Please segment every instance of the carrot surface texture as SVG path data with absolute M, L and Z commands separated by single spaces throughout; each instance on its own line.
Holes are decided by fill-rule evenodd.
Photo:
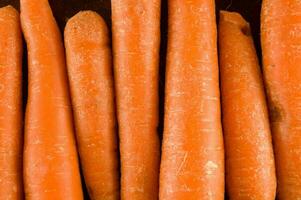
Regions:
M 47 0 L 21 0 L 21 22 L 28 50 L 28 100 L 26 109 L 25 124 L 24 159 L 24 175 L 25 195 L 26 199 L 33 200 L 79 200 L 83 199 L 78 161 L 72 121 L 72 113 L 69 96 L 65 63 L 64 49 L 60 33 Z
M 85 180 L 91 200 L 114 199 L 119 199 L 119 176 L 116 134 L 115 121 L 114 95 L 111 53 L 107 27 L 103 19 L 96 13 L 92 11 L 84 11 L 77 14 L 68 21 L 65 30 L 65 40 L 67 64 L 69 78 L 71 90 L 72 102 L 74 113 L 77 140 L 81 163 Z
M 263 65 L 266 88 L 268 96 L 271 122 L 272 133 L 274 144 L 274 148 L 276 163 L 276 168 L 278 184 L 277 189 L 277 195 L 279 200 L 301 199 L 301 117 L 300 113 L 301 109 L 301 1 L 297 0 L 263 0 L 261 20 L 261 36 L 263 59 Z
M 160 40 L 160 0 L 112 0 L 112 17 L 113 47 L 114 67 L 117 97 L 117 115 L 119 128 L 121 166 L 121 199 L 130 200 L 143 200 L 158 199 L 158 193 L 160 150 L 159 140 L 157 131 L 159 106 L 158 95 L 159 52 Z
M 244 20 L 240 14 L 232 12 L 220 11 L 219 36 L 220 64 L 223 123 L 223 127 L 225 143 L 226 165 L 226 187 L 230 200 L 258 199 L 263 200 L 274 200 L 276 191 L 276 178 L 272 142 L 268 116 L 268 112 L 260 68 L 253 41 L 249 24 Z
M 214 0 L 197 0 L 193 1 L 169 0 L 168 5 L 169 19 L 166 79 L 164 127 L 162 156 L 161 160 L 160 183 L 160 199 L 165 200 L 173 199 L 174 200 L 193 200 L 197 199 L 208 200 L 224 200 L 224 152 L 221 122 L 220 103 L 219 80 L 217 48 L 217 36 Z
M 19 13 L 11 6 L 0 8 L 0 85 L 0 199 L 10 200 L 11 199 L 18 200 L 23 198 L 22 171 L 22 147 L 23 143 L 22 124 L 22 117 L 23 113 L 22 108 L 22 53 L 23 51 L 21 29 L 19 17 Z

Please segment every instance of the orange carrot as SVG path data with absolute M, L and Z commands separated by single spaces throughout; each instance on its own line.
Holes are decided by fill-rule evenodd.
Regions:
M 165 109 L 163 144 L 160 179 L 160 199 L 166 199 L 181 200 L 185 199 L 220 200 L 224 200 L 224 154 L 220 110 L 219 75 L 218 71 L 217 50 L 217 39 L 215 15 L 215 7 L 214 0 L 196 0 L 194 1 L 168 0 L 169 21 L 166 86 Z
M 21 0 L 21 22 L 28 49 L 28 73 L 28 99 L 25 120 L 24 168 L 24 177 L 25 193 L 26 199 L 39 200 L 57 200 L 61 199 L 68 200 L 79 200 L 83 199 L 77 155 L 72 120 L 72 115 L 69 97 L 65 64 L 64 51 L 60 33 L 47 0 Z
M 22 169 L 22 108 L 22 47 L 22 38 L 20 25 L 19 14 L 13 7 L 8 6 L 6 7 L 0 8 L 0 83 L 0 199 L 23 199 Z
M 159 140 L 157 131 L 158 121 L 158 84 L 160 33 L 160 0 L 112 0 L 113 50 L 114 60 L 114 64 L 117 98 L 117 110 L 120 135 L 121 167 L 121 198 L 131 200 L 145 200 L 158 198 L 158 185 L 160 150 Z
M 117 149 L 115 126 L 114 95 L 112 72 L 111 53 L 107 27 L 103 19 L 97 13 L 90 11 L 85 11 L 77 14 L 68 21 L 65 30 L 65 40 L 67 63 L 75 121 L 77 139 L 81 162 L 85 180 L 88 190 L 91 199 L 119 199 L 119 179 Z
M 279 200 L 286 200 L 301 199 L 301 117 L 300 113 L 301 109 L 301 55 L 301 1 L 297 0 L 263 0 L 261 22 L 261 35 L 263 56 L 264 74 L 269 103 L 272 133 L 273 134 L 274 146 L 278 184 L 277 191 Z
M 260 69 L 253 41 L 249 24 L 237 13 L 221 11 L 219 25 L 219 35 L 220 63 L 222 98 L 223 126 L 225 141 L 226 165 L 226 186 L 230 200 L 258 199 L 263 200 L 274 200 L 276 191 L 276 181 L 275 168 L 268 114 L 263 85 Z

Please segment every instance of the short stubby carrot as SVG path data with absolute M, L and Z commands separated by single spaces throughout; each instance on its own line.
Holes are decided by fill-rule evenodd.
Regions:
M 168 0 L 168 7 L 169 16 L 166 78 L 165 105 L 164 127 L 160 177 L 160 190 L 159 195 L 161 200 L 191 200 L 197 199 L 208 200 L 224 200 L 224 151 L 221 121 L 220 102 L 219 79 L 217 48 L 217 36 L 215 12 L 215 4 L 214 0 L 197 0 L 193 1 L 173 0 Z
M 68 22 L 65 28 L 65 41 L 67 65 L 75 122 L 77 141 L 85 182 L 88 189 L 89 195 L 92 200 L 100 200 L 104 199 L 109 200 L 119 199 L 119 177 L 116 130 L 114 99 L 114 95 L 111 51 L 107 27 L 103 19 L 96 13 L 92 11 L 82 11 L 71 18 Z
M 159 167 L 160 155 L 160 145 L 157 131 L 159 112 L 158 100 L 159 64 L 160 34 L 160 0 L 112 0 L 112 20 L 113 42 L 114 72 L 116 86 L 117 110 L 117 116 L 119 128 L 121 164 L 121 199 L 130 200 L 149 200 L 158 198 Z
M 21 23 L 28 49 L 28 97 L 26 110 L 25 123 L 24 160 L 24 175 L 25 197 L 30 200 L 79 200 L 83 199 L 80 176 L 72 119 L 72 113 L 68 88 L 67 72 L 65 64 L 64 48 L 59 30 L 54 18 L 47 0 L 21 0 Z
M 272 135 L 274 144 L 274 148 L 276 163 L 277 180 L 278 184 L 277 189 L 277 195 L 279 200 L 301 199 L 301 114 L 300 116 L 301 108 L 301 0 L 263 0 L 261 18 L 261 38 L 263 58 L 263 62 L 264 76 L 268 98 L 270 112 Z
M 269 123 L 268 112 L 261 73 L 259 64 L 249 25 L 240 14 L 232 12 L 221 11 L 219 22 L 219 36 L 220 64 L 223 123 L 223 127 L 225 143 L 226 165 L 226 187 L 230 200 L 258 199 L 263 200 L 274 200 L 276 193 L 276 180 L 275 167 L 271 134 Z
M 22 133 L 22 120 L 23 116 L 22 107 L 22 54 L 23 50 L 22 41 L 21 29 L 19 17 L 19 13 L 11 6 L 0 8 L 0 85 L 0 199 L 13 199 L 15 200 L 23 198 L 22 157 L 23 134 Z

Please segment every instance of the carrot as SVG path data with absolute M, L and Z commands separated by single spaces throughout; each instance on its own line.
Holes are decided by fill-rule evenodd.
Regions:
M 300 135 L 301 127 L 301 106 L 300 102 L 301 98 L 301 28 L 301 2 L 298 0 L 264 0 L 262 5 L 261 28 L 261 37 L 263 57 L 263 64 L 266 87 L 268 96 L 271 122 L 272 133 L 274 144 L 274 148 L 276 163 L 276 167 L 278 183 L 277 191 L 279 200 L 286 199 L 301 199 L 301 139 Z
M 160 150 L 159 140 L 157 131 L 159 106 L 158 105 L 158 84 L 160 33 L 160 0 L 112 0 L 113 52 L 117 99 L 117 117 L 119 125 L 121 168 L 121 198 L 131 200 L 145 200 L 158 198 L 158 193 Z
M 91 199 L 119 199 L 119 179 L 117 149 L 115 126 L 114 94 L 112 73 L 111 54 L 107 27 L 103 19 L 97 13 L 90 11 L 85 11 L 77 14 L 69 20 L 65 28 L 65 40 L 67 63 L 75 121 L 78 146 L 84 176 L 88 191 Z
M 260 68 L 253 41 L 249 24 L 244 20 L 240 14 L 232 12 L 220 11 L 219 32 L 220 66 L 223 121 L 223 126 L 225 142 L 226 164 L 226 186 L 230 199 L 235 200 L 253 199 L 268 200 L 274 200 L 276 191 L 276 181 L 275 168 L 271 136 L 269 124 L 268 114 Z
M 67 76 L 65 65 L 64 51 L 59 30 L 56 23 L 47 0 L 21 0 L 21 23 L 28 49 L 28 80 L 28 100 L 26 109 L 25 124 L 24 159 L 24 175 L 25 195 L 26 199 L 48 200 L 60 199 L 69 200 L 78 200 L 83 199 L 77 155 L 72 120 L 72 114 L 69 98 Z
M 163 145 L 160 176 L 160 199 L 167 199 L 180 200 L 185 199 L 220 200 L 224 199 L 224 154 L 220 110 L 219 75 L 218 69 L 217 48 L 217 39 L 215 15 L 215 7 L 214 0 L 198 0 L 192 1 L 168 0 L 168 10 L 169 14 L 166 82 Z
M 22 169 L 22 146 L 23 142 L 22 131 L 22 56 L 22 39 L 19 14 L 12 6 L 7 6 L 0 9 L 0 89 L 0 199 L 23 199 Z

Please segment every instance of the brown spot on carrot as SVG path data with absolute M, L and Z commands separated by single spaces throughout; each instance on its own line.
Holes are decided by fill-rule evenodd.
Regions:
M 248 37 L 251 36 L 251 32 L 249 26 L 243 26 L 241 29 L 241 31 L 244 35 Z
M 270 121 L 273 122 L 279 122 L 283 120 L 283 110 L 280 106 L 275 103 L 271 102 L 269 111 L 270 113 Z

